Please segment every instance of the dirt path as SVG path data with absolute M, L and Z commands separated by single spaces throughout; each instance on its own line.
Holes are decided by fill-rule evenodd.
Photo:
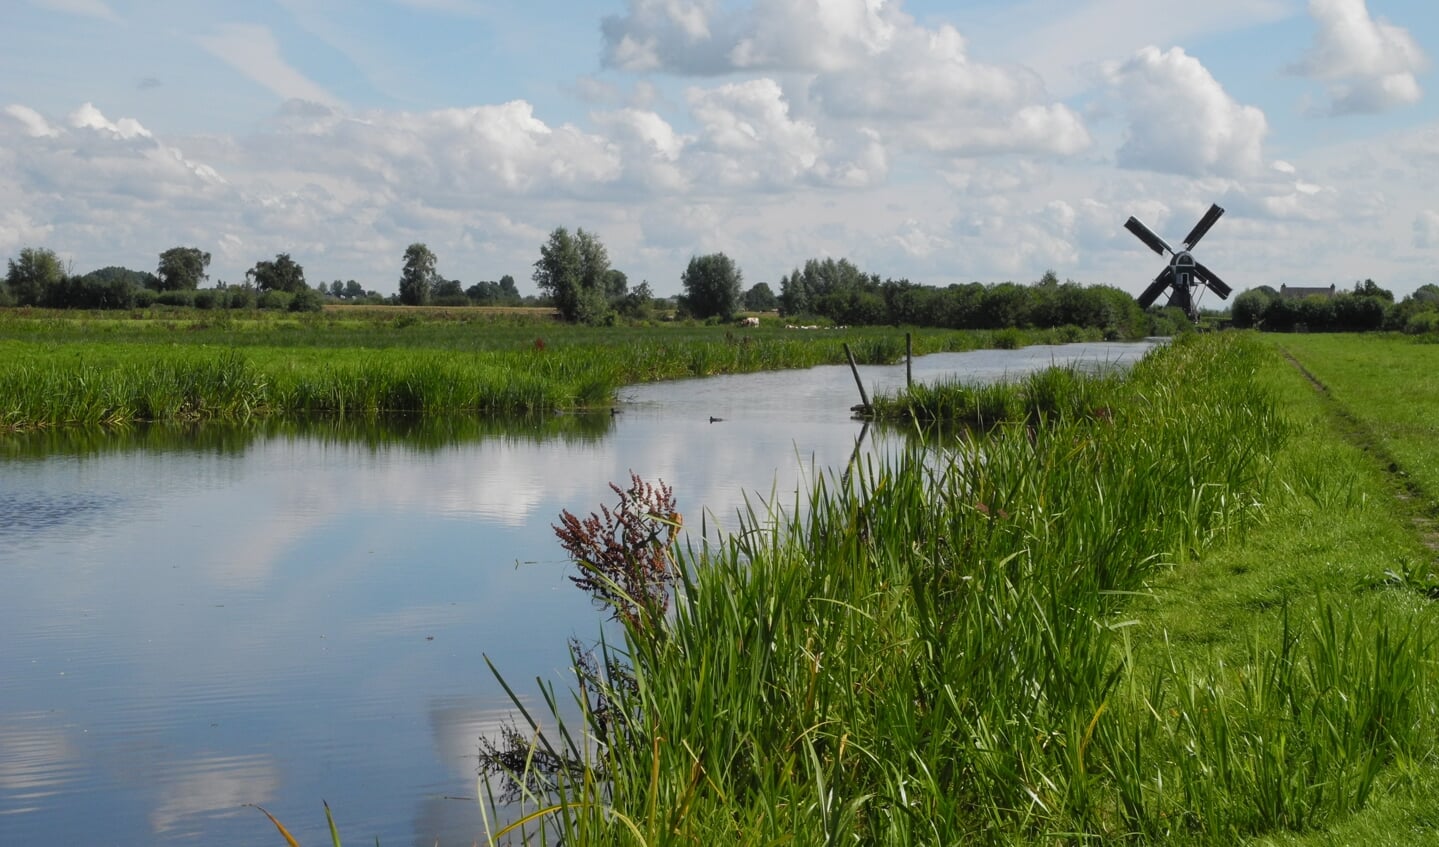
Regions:
M 1333 396 L 1327 385 L 1310 371 L 1287 349 L 1281 347 L 1280 352 L 1298 372 L 1308 380 L 1322 399 L 1323 406 L 1336 429 L 1345 439 L 1359 448 L 1384 471 L 1395 500 L 1395 507 L 1406 515 L 1423 544 L 1432 552 L 1439 556 L 1439 509 L 1435 495 L 1425 490 L 1394 458 L 1371 428 Z

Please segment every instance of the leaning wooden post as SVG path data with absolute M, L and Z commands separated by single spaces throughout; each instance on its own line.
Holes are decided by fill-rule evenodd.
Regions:
M 857 386 L 861 397 L 863 410 L 867 412 L 872 408 L 858 371 L 856 360 L 847 342 L 844 342 L 843 347 L 846 354 Z
M 912 389 L 912 360 L 913 356 L 912 343 L 912 334 L 906 331 L 906 373 L 907 389 Z

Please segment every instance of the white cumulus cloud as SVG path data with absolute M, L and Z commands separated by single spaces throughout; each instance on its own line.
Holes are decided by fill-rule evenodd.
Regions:
M 1259 172 L 1262 167 L 1262 146 L 1269 126 L 1262 110 L 1236 102 L 1198 60 L 1177 47 L 1164 51 L 1152 46 L 1144 48 L 1124 64 L 1107 68 L 1108 83 L 1121 100 L 1128 119 L 1127 137 L 1117 153 L 1119 166 L 1192 176 L 1218 175 L 1237 176 Z
M 832 184 L 863 185 L 881 179 L 887 168 L 887 159 L 874 134 L 860 132 L 846 145 L 824 138 L 814 122 L 793 117 L 780 85 L 772 79 L 763 78 L 706 89 L 692 88 L 685 93 L 693 116 L 701 127 L 692 146 L 697 177 L 712 186 L 775 188 L 805 182 Z
M 5 112 L 21 124 L 26 134 L 34 138 L 59 136 L 60 130 L 50 124 L 44 117 L 34 110 L 26 106 L 18 104 L 11 104 L 5 108 Z
M 974 60 L 964 35 L 951 24 L 925 26 L 906 13 L 898 0 L 760 0 L 741 6 L 674 0 L 631 0 L 626 14 L 604 19 L 605 61 L 612 67 L 641 72 L 659 71 L 688 76 L 755 73 L 796 76 L 785 83 L 785 92 L 804 114 L 879 133 L 884 144 L 955 156 L 1013 152 L 1068 155 L 1089 147 L 1091 138 L 1078 113 L 1050 98 L 1039 76 L 1021 67 Z
M 1427 57 L 1406 29 L 1372 18 L 1364 0 L 1310 0 L 1309 10 L 1319 27 L 1314 43 L 1301 61 L 1292 67 L 1293 72 L 1327 83 L 1332 114 L 1376 113 L 1418 102 L 1423 94 L 1416 75 L 1427 67 Z

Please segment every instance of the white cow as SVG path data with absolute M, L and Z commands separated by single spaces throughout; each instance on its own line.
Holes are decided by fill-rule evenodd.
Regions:
M 757 328 L 760 324 L 760 319 L 757 317 L 744 317 L 739 321 L 739 326 L 746 328 Z

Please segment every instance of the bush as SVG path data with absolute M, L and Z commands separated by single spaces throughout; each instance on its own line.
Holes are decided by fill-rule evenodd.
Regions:
M 158 292 L 155 301 L 158 305 L 181 307 L 194 307 L 196 291 L 188 289 L 176 289 Z
M 201 289 L 194 292 L 193 302 L 195 307 L 202 310 L 210 310 L 222 305 L 220 294 L 216 289 Z
M 135 292 L 133 306 L 136 308 L 145 309 L 151 307 L 156 303 L 158 296 L 158 292 L 152 289 L 142 289 Z
M 1424 335 L 1439 334 L 1439 311 L 1424 311 L 1410 316 L 1406 322 L 1404 328 L 1405 333 L 1417 335 Z
M 293 297 L 287 307 L 290 312 L 320 312 L 323 307 L 323 299 L 319 292 L 310 288 L 304 288 L 294 293 Z
M 225 290 L 227 295 L 225 306 L 230 309 L 250 309 L 256 307 L 256 293 L 254 289 L 249 287 L 233 287 Z
M 258 297 L 257 304 L 258 308 L 262 309 L 283 311 L 289 309 L 294 296 L 288 292 L 273 290 L 264 292 Z

